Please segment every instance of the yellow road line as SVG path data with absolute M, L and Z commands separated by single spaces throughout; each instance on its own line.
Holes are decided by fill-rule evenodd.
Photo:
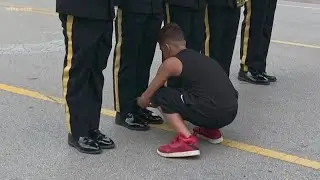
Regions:
M 23 5 L 12 4 L 0 2 L 0 7 L 4 7 L 5 9 L 5 10 L 9 11 L 24 12 L 36 13 L 50 15 L 56 15 L 58 14 L 48 9 L 42 8 L 38 8 L 30 7 Z
M 280 40 L 276 40 L 272 39 L 271 42 L 274 43 L 286 45 L 296 46 L 300 47 L 309 48 L 316 49 L 320 49 L 320 45 L 313 45 L 301 43 L 295 42 L 284 41 Z M 239 38 L 242 36 L 238 35 L 237 34 L 237 38 Z
M 320 46 L 316 45 L 303 44 L 303 43 L 292 42 L 277 40 L 271 40 L 271 42 L 281 44 L 296 46 L 309 48 L 320 49 Z
M 303 6 L 297 5 L 282 4 L 277 4 L 278 6 L 289 7 L 299 8 L 308 9 L 316 10 L 320 10 L 320 8 L 318 7 Z
M 240 142 L 228 139 L 225 139 L 222 144 L 223 145 L 229 147 L 238 149 L 244 151 L 249 152 L 263 156 L 287 162 L 294 164 L 303 166 L 311 168 L 318 170 L 320 169 L 320 162 L 314 161 L 300 157 L 264 148 L 247 144 Z M 60 104 L 66 103 L 64 99 L 52 96 L 45 95 L 41 93 L 25 89 L 4 84 L 0 84 L 0 90 L 1 90 L 15 94 L 17 94 L 41 100 L 48 101 Z M 103 108 L 100 113 L 107 116 L 115 117 L 115 111 Z M 152 125 L 153 128 L 155 128 L 167 131 L 173 131 L 167 124 L 163 124 L 161 125 Z
M 43 14 L 52 15 L 56 15 L 58 14 L 48 9 L 40 8 L 29 7 L 22 5 L 11 4 L 5 3 L 1 3 L 0 1 L 0 7 L 5 7 L 7 11 L 11 11 L 26 12 L 36 13 Z M 279 44 L 289 45 L 308 48 L 320 49 L 320 45 L 313 45 L 301 43 L 293 42 L 278 40 L 271 40 L 271 42 Z M 239 35 L 238 37 L 240 37 Z

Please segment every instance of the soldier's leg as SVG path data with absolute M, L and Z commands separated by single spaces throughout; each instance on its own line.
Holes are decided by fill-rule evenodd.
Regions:
M 143 92 L 147 89 L 149 82 L 150 72 L 151 66 L 153 61 L 158 38 L 158 34 L 160 30 L 163 19 L 163 14 L 149 14 L 147 19 L 146 24 L 143 30 L 143 35 L 142 42 L 139 49 L 139 57 L 137 60 L 137 70 L 136 79 L 137 86 L 136 91 L 136 97 L 140 97 Z M 163 122 L 162 118 L 153 113 L 146 109 L 141 109 L 136 105 L 138 112 L 138 116 L 142 119 L 146 120 L 150 124 L 162 124 Z
M 267 78 L 266 79 L 262 73 L 264 68 L 264 60 L 261 49 L 262 45 L 263 33 L 263 27 L 265 19 L 265 8 L 266 10 L 265 4 L 266 4 L 265 0 L 259 1 L 255 1 L 249 0 L 245 3 L 244 18 L 242 23 L 241 36 L 241 46 L 240 50 L 241 66 L 238 77 L 238 79 L 242 81 L 246 81 L 251 83 L 264 85 L 268 85 L 270 84 Z
M 183 7 L 174 5 L 168 5 L 168 3 L 167 2 L 166 7 L 165 24 L 170 23 L 175 23 L 179 25 L 183 31 L 185 37 L 187 42 L 187 47 L 190 48 L 190 43 L 188 37 L 190 36 L 191 28 L 191 23 L 192 11 L 188 8 Z
M 136 116 L 136 102 L 137 94 L 136 92 L 138 87 L 137 76 L 140 72 L 138 71 L 139 50 L 141 46 L 144 34 L 145 25 L 147 20 L 147 16 L 143 14 L 132 13 L 125 11 L 122 9 L 118 9 L 117 15 L 115 23 L 116 35 L 116 45 L 114 53 L 113 73 L 114 75 L 114 107 L 117 112 L 116 119 L 116 123 L 125 127 L 132 130 L 148 130 L 149 126 L 138 118 Z
M 204 18 L 205 26 L 205 43 L 203 53 L 211 58 L 212 58 L 220 63 L 222 62 L 221 59 L 221 50 L 220 45 L 222 41 L 223 37 L 222 35 L 223 33 L 224 20 L 224 16 L 222 16 L 223 10 L 221 7 L 213 6 L 207 6 L 207 7 L 205 11 L 205 20 Z
M 98 109 L 100 109 L 100 102 L 98 99 L 93 97 L 97 95 L 96 90 L 99 88 L 95 82 L 93 77 L 95 73 L 94 64 L 98 61 L 97 52 L 99 48 L 101 40 L 101 36 L 103 36 L 105 29 L 105 22 L 90 19 L 80 18 L 68 15 L 59 15 L 60 19 L 62 23 L 63 31 L 65 38 L 66 53 L 64 62 L 63 79 L 63 93 L 66 100 L 66 104 L 65 108 L 66 112 L 66 119 L 69 132 L 68 141 L 70 145 L 76 147 L 80 152 L 89 153 L 102 153 L 98 141 L 90 136 L 91 125 L 99 126 L 99 114 L 97 114 Z
M 240 17 L 240 8 L 228 8 L 228 12 L 226 15 L 227 19 L 226 24 L 224 28 L 223 35 L 224 39 L 222 43 L 221 42 L 222 50 L 222 59 L 223 61 L 222 66 L 225 70 L 228 76 L 230 73 L 230 67 L 233 55 L 236 38 L 238 30 L 239 23 Z
M 97 30 L 102 30 L 102 33 L 99 39 L 96 50 L 96 57 L 93 62 L 92 67 L 92 71 L 89 82 L 91 89 L 92 93 L 91 94 L 91 98 L 93 103 L 91 106 L 92 111 L 91 117 L 92 117 L 90 125 L 90 137 L 94 138 L 97 141 L 101 148 L 106 149 L 115 148 L 114 142 L 99 131 L 100 117 L 101 113 L 102 99 L 104 83 L 104 79 L 103 70 L 106 68 L 111 49 L 112 49 L 113 22 L 114 21 L 97 21 L 97 26 L 98 26 Z
M 277 4 L 277 0 L 268 0 L 268 4 L 266 13 L 267 13 L 265 22 L 263 27 L 263 31 L 262 50 L 262 56 L 264 60 L 264 67 L 263 71 L 264 75 L 269 81 L 270 82 L 274 82 L 277 80 L 275 76 L 270 75 L 266 73 L 266 61 L 268 54 L 269 47 L 271 38 L 274 20 L 275 13 Z
M 225 7 L 221 6 L 208 6 L 205 19 L 206 31 L 205 51 L 204 53 L 208 56 L 219 62 L 219 63 L 223 68 L 225 72 L 229 75 L 229 71 L 233 53 L 236 36 L 240 13 L 238 8 Z
M 204 21 L 205 15 L 205 9 L 200 9 L 198 10 L 193 10 L 192 9 L 191 14 L 190 31 L 187 38 L 188 40 L 188 48 L 193 49 L 199 52 L 202 50 L 204 44 L 205 32 L 205 25 L 203 19 Z

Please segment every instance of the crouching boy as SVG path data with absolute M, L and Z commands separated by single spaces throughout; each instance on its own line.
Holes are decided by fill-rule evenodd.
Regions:
M 183 157 L 200 155 L 197 136 L 200 136 L 208 140 L 212 143 L 220 143 L 223 139 L 219 129 L 230 124 L 236 118 L 238 107 L 238 94 L 228 77 L 220 65 L 214 60 L 196 51 L 186 48 L 186 42 L 182 31 L 178 25 L 174 24 L 169 24 L 162 28 L 159 37 L 159 41 L 160 48 L 163 53 L 164 59 L 156 75 L 145 92 L 138 98 L 138 105 L 143 108 L 150 106 L 159 108 L 167 120 L 177 132 L 177 136 L 171 143 L 159 147 L 157 151 L 160 156 L 167 157 Z M 199 127 L 194 128 L 192 134 L 188 129 L 184 123 L 185 120 Z M 168 86 L 164 88 L 164 84 L 168 81 Z

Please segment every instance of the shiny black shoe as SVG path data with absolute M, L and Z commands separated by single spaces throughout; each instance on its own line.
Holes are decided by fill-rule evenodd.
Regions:
M 123 114 L 118 113 L 116 114 L 115 123 L 117 124 L 127 128 L 131 130 L 142 131 L 146 131 L 150 129 L 147 122 L 142 120 L 136 116 L 137 115 L 131 113 Z
M 275 76 L 269 75 L 265 72 L 264 72 L 262 73 L 261 73 L 264 77 L 268 79 L 269 82 L 276 82 L 277 80 L 277 78 Z
M 263 77 L 262 73 L 257 72 L 253 72 L 247 71 L 249 72 L 245 72 L 241 70 L 240 70 L 238 74 L 238 80 L 248 82 L 253 84 L 262 85 L 269 85 L 270 83 L 268 79 L 264 76 Z
M 102 150 L 103 149 L 111 149 L 115 148 L 115 145 L 113 140 L 109 138 L 106 135 L 102 134 L 98 129 L 96 130 L 90 131 L 90 137 L 96 141 Z
M 74 137 L 70 134 L 68 134 L 68 144 L 72 147 L 76 148 L 79 152 L 89 154 L 98 154 L 102 153 L 102 151 L 100 147 L 96 141 L 89 137 L 79 137 L 79 139 L 78 140 L 74 139 Z
M 161 117 L 155 114 L 151 111 L 147 109 L 139 109 L 138 113 L 137 114 L 137 118 L 141 118 L 142 121 L 145 121 L 149 123 L 147 124 L 163 124 L 164 121 L 163 120 Z

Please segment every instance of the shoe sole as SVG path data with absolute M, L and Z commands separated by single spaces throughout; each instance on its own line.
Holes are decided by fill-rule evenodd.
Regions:
M 78 150 L 79 152 L 87 154 L 100 154 L 103 152 L 101 151 L 103 150 L 90 152 L 82 150 L 77 146 L 69 142 L 68 141 L 68 145 Z
M 221 138 L 215 139 L 211 139 L 200 134 L 197 134 L 197 138 L 198 137 L 202 139 L 206 140 L 212 144 L 219 144 L 223 142 L 223 136 L 219 137 Z
M 239 77 L 238 75 L 238 80 L 245 82 L 246 82 L 257 85 L 270 85 L 270 82 L 269 81 L 264 83 L 259 83 L 249 80 L 245 78 Z
M 198 156 L 200 155 L 200 151 L 198 150 L 188 151 L 184 152 L 168 153 L 163 153 L 158 150 L 157 151 L 157 152 L 160 156 L 168 158 L 176 158 L 187 157 Z
M 269 82 L 276 82 L 278 80 L 274 80 L 268 79 Z
M 103 149 L 114 149 L 115 147 L 115 145 L 105 146 L 101 146 L 100 144 L 100 148 Z
M 133 128 L 124 124 L 120 122 L 116 122 L 118 121 L 114 122 L 118 125 L 122 126 L 128 129 L 136 131 L 147 131 L 151 128 L 147 126 L 146 128 Z
M 146 121 L 149 123 L 147 124 L 160 125 L 164 123 L 164 121 L 160 121 L 154 122 Z
M 161 117 L 161 120 L 157 121 L 148 121 L 146 118 L 138 117 L 139 119 L 148 123 L 149 124 L 159 125 L 164 123 L 164 121 Z

